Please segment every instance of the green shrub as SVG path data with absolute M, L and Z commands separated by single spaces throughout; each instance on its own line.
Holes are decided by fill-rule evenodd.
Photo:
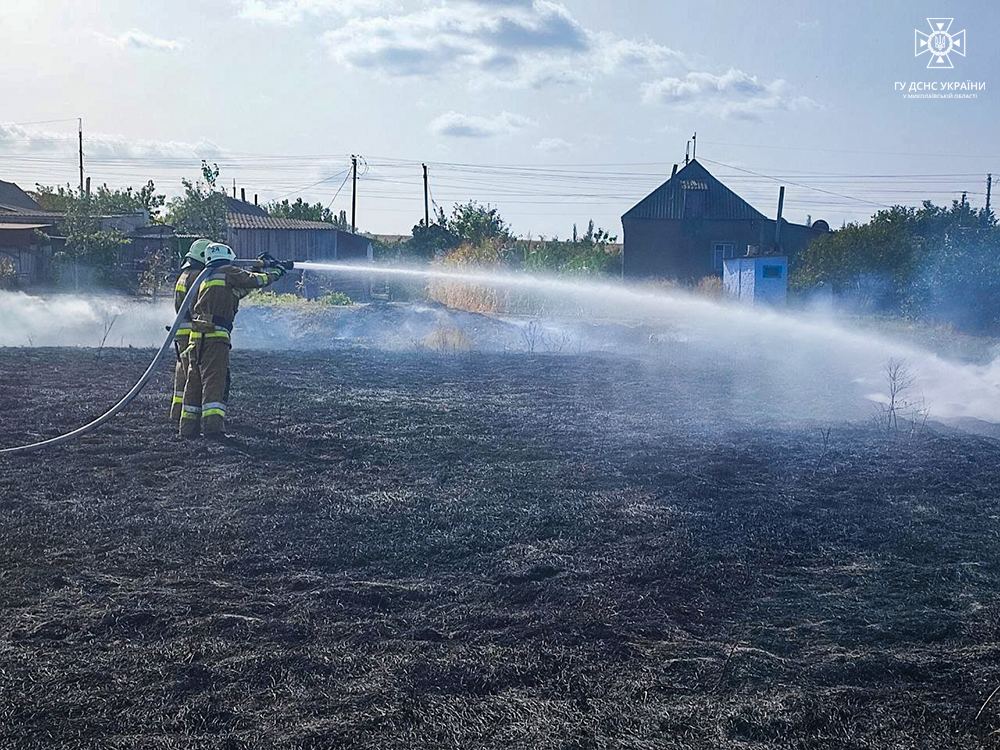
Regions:
M 331 292 L 317 299 L 316 302 L 323 305 L 330 306 L 347 306 L 353 304 L 352 300 L 345 294 L 341 292 Z

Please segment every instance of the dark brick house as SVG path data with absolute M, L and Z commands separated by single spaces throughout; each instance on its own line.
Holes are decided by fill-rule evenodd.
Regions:
M 671 278 L 686 281 L 695 281 L 706 276 L 722 275 L 723 259 L 753 254 L 779 254 L 793 257 L 804 249 L 810 240 L 819 234 L 826 222 L 817 222 L 813 228 L 781 220 L 780 247 L 775 244 L 776 221 L 768 218 L 723 184 L 696 160 L 692 160 L 669 179 L 622 216 L 623 232 L 623 276 L 633 278 Z

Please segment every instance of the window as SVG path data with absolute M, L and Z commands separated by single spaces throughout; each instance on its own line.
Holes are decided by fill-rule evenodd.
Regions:
M 720 242 L 713 242 L 711 259 L 714 272 L 720 275 L 723 273 L 723 260 L 727 258 L 731 258 L 735 257 L 735 247 L 734 243 Z
M 778 279 L 782 278 L 782 267 L 775 265 L 764 265 L 762 268 L 762 277 L 766 279 Z

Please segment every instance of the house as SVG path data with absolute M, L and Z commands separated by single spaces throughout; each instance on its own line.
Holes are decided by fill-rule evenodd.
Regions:
M 239 257 L 252 258 L 267 253 L 279 259 L 356 263 L 371 263 L 374 257 L 371 240 L 363 236 L 340 230 L 331 223 L 272 217 L 257 205 L 227 196 L 226 240 Z M 274 291 L 281 293 L 301 291 L 312 297 L 331 291 L 339 291 L 357 301 L 370 299 L 371 293 L 371 278 L 367 275 L 346 273 L 332 274 L 309 272 L 291 274 L 273 286 Z
M 6 182 L 0 179 L 0 212 L 8 213 L 23 210 L 41 212 L 43 208 L 16 184 L 11 182 Z
M 623 234 L 622 276 L 634 278 L 672 278 L 687 281 L 696 281 L 707 276 L 722 276 L 724 259 L 751 255 L 783 255 L 793 258 L 821 231 L 826 222 L 816 222 L 812 227 L 788 222 L 779 216 L 777 222 L 768 218 L 716 178 L 698 160 L 692 160 L 680 170 L 675 166 L 671 177 L 622 216 Z

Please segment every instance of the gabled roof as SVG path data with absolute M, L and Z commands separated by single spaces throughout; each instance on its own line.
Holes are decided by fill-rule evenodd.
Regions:
M 267 212 L 263 208 L 251 203 L 226 195 L 227 212 L 233 214 L 243 214 L 257 216 L 267 216 Z
M 623 215 L 622 219 L 675 219 L 694 218 L 716 220 L 765 220 L 765 216 L 718 180 L 696 160 L 692 160 L 688 164 Z M 695 210 L 696 202 L 701 206 Z
M 259 229 L 308 230 L 321 230 L 336 231 L 336 227 L 332 223 L 280 218 L 267 216 L 266 214 L 261 216 L 242 213 L 228 213 L 227 218 L 227 225 L 229 229 L 239 230 L 248 229 Z
M 0 203 L 11 207 L 33 211 L 42 211 L 43 207 L 24 192 L 19 186 L 14 183 L 0 180 Z

